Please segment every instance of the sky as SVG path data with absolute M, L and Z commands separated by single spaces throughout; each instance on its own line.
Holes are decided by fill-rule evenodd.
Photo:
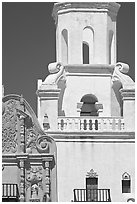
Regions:
M 48 64 L 56 61 L 55 32 L 56 32 L 55 27 L 54 21 L 51 15 L 53 7 L 53 3 L 49 2 L 3 2 L 2 5 L 2 84 L 4 85 L 4 89 L 5 95 L 10 94 L 15 94 L 22 95 L 29 103 L 35 112 L 36 114 L 37 100 L 36 92 L 37 88 L 37 80 L 40 79 L 44 80 L 48 74 Z M 130 70 L 128 74 L 135 81 L 135 2 L 126 2 L 120 3 L 121 5 L 117 18 L 117 61 L 128 63 L 130 66 Z

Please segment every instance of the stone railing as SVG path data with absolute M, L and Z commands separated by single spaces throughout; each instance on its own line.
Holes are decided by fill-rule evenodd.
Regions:
M 62 117 L 58 117 L 58 130 L 63 131 L 123 131 L 124 129 L 124 119 L 121 117 L 64 117 L 60 116 Z

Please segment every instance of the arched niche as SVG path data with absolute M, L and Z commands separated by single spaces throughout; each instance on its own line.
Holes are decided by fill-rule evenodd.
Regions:
M 61 52 L 62 59 L 62 63 L 66 63 L 67 65 L 68 61 L 68 33 L 67 29 L 63 29 L 61 33 L 61 50 L 62 54 Z
M 83 64 L 88 64 L 93 63 L 94 49 L 94 33 L 93 29 L 89 26 L 87 28 L 86 26 L 83 30 L 83 39 L 82 46 L 83 60 Z M 84 63 L 87 62 L 89 63 Z

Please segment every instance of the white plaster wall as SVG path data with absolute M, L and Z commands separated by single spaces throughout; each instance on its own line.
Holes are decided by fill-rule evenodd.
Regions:
M 99 188 L 107 188 L 111 190 L 111 196 L 112 202 L 120 202 L 125 201 L 125 197 L 127 195 L 122 194 L 122 190 L 121 181 L 123 172 L 128 172 L 131 176 L 131 193 L 135 193 L 135 188 L 134 162 L 135 164 L 134 157 L 135 153 L 134 152 L 134 144 L 130 143 L 103 143 L 87 142 L 83 143 L 79 142 L 69 142 L 57 142 L 57 158 L 58 156 L 57 164 L 58 186 L 58 202 L 70 202 L 73 198 L 73 189 L 78 188 L 85 188 L 85 182 L 86 174 L 90 169 L 94 169 L 99 175 L 98 180 L 99 184 L 98 185 Z M 130 198 L 130 193 L 128 195 Z
M 95 63 L 97 64 L 102 63 L 107 64 L 109 63 L 108 50 L 109 46 L 108 37 L 109 27 L 114 28 L 115 20 L 113 23 L 110 19 L 109 21 L 107 13 L 102 12 L 98 13 L 94 12 L 70 12 L 72 13 L 68 13 L 60 14 L 58 16 L 58 21 L 56 33 L 56 40 L 57 61 L 59 61 L 62 59 L 61 54 L 62 53 L 61 48 L 61 33 L 63 29 L 67 29 L 68 31 L 68 64 L 83 64 L 82 53 L 83 29 L 86 27 L 91 27 L 93 30 L 94 56 L 90 58 L 94 59 L 91 61 L 90 59 L 90 63 Z M 111 60 L 114 61 L 116 60 Z
M 123 110 L 126 110 L 124 111 L 123 112 L 123 118 L 124 116 L 125 124 L 125 129 L 128 130 L 134 131 L 135 129 L 135 100 L 126 100 L 125 99 L 124 104 Z
M 51 129 L 56 130 L 57 128 L 57 124 L 58 108 L 58 101 L 56 100 L 52 100 L 48 99 L 50 100 L 42 100 L 41 103 L 40 115 L 41 117 L 40 116 L 41 120 L 40 123 L 43 128 L 43 123 L 45 112 L 48 116 L 49 123 L 50 125 L 50 129 L 53 130 Z
M 77 111 L 77 104 L 85 94 L 93 94 L 98 98 L 98 102 L 103 104 L 103 111 L 102 116 L 111 116 L 111 78 L 109 75 L 108 77 L 104 76 L 67 76 L 66 87 L 64 94 L 62 106 L 63 111 L 64 109 L 65 115 L 66 116 L 79 116 L 79 114 Z
M 4 166 L 4 170 L 2 172 L 2 183 L 14 183 L 18 184 L 19 180 L 19 171 L 17 166 Z

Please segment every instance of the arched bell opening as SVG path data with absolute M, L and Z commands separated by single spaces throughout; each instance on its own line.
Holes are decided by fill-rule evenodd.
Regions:
M 89 64 L 89 45 L 87 43 L 83 42 L 83 64 Z
M 98 108 L 96 106 L 96 102 L 98 102 L 98 100 L 96 96 L 92 94 L 87 94 L 82 97 L 80 102 L 84 103 L 83 104 L 81 108 L 80 116 L 98 116 Z

